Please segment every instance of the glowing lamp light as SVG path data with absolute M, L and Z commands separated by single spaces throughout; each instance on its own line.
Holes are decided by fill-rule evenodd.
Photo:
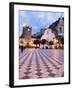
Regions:
M 54 39 L 54 44 L 55 44 L 59 41 L 57 39 Z

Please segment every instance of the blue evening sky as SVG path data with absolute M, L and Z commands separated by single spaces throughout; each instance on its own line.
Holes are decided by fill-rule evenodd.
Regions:
M 20 31 L 19 29 L 19 35 L 21 35 L 23 29 L 23 25 L 28 25 L 32 27 L 32 34 L 36 34 L 35 33 L 40 31 L 40 29 L 44 27 L 48 27 L 50 25 L 55 21 L 59 19 L 58 18 L 62 16 L 63 17 L 64 17 L 64 13 L 62 12 L 50 12 L 46 11 L 48 12 L 42 11 L 19 11 L 19 27 Z

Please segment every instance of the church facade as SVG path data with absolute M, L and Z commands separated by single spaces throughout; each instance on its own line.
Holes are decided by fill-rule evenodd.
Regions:
M 52 23 L 47 29 L 45 27 L 44 32 L 42 36 L 41 35 L 42 33 L 40 33 L 40 36 L 34 35 L 37 36 L 37 37 L 32 37 L 32 27 L 28 26 L 28 25 L 23 26 L 23 30 L 21 36 L 19 37 L 19 46 L 23 46 L 24 47 L 28 45 L 35 47 L 35 44 L 33 44 L 34 39 L 35 40 L 38 39 L 37 37 L 40 37 L 39 40 L 45 39 L 50 42 L 50 41 L 53 41 L 56 42 L 56 40 L 59 41 L 57 39 L 63 38 L 64 39 L 64 18 L 63 17 L 58 18 L 59 19 Z M 39 34 L 38 34 L 39 35 Z M 40 36 L 41 36 L 41 37 Z

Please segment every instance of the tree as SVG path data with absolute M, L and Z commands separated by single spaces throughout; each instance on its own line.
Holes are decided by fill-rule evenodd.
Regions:
M 64 45 L 64 37 L 59 37 L 58 40 L 59 47 L 63 48 L 61 47 Z M 61 46 L 61 45 L 62 45 L 62 46 Z
M 40 45 L 40 40 L 37 39 L 33 41 L 33 44 L 36 44 L 36 48 L 38 43 L 39 47 Z
M 44 49 L 44 45 L 47 41 L 44 39 L 42 39 L 41 42 L 42 45 L 43 43 L 43 47 Z
M 58 38 L 59 43 L 64 44 L 64 37 L 60 37 L 62 38 Z
M 64 44 L 64 38 L 62 36 L 61 43 Z
M 50 40 L 49 45 L 53 45 L 54 44 L 52 40 L 51 42 Z

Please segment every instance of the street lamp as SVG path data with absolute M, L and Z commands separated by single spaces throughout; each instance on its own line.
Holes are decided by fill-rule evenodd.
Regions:
M 55 37 L 54 42 L 55 46 L 56 45 L 58 41 Z

